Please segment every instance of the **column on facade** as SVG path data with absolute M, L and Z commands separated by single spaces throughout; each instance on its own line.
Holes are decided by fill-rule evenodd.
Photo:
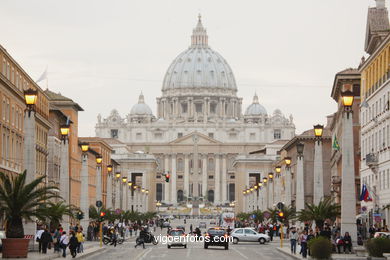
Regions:
M 90 205 L 89 198 L 89 191 L 88 160 L 88 156 L 87 154 L 83 154 L 82 156 L 81 179 L 80 203 L 80 208 L 81 210 L 84 214 L 84 218 L 81 222 L 81 226 L 85 229 L 88 226 L 89 222 L 89 203 Z
M 184 190 L 184 194 L 188 199 L 189 195 L 189 154 L 185 154 L 184 157 L 184 187 L 183 192 Z
M 215 177 L 214 175 L 215 182 L 214 199 L 214 203 L 216 204 L 220 204 L 220 156 L 221 155 L 217 154 L 215 156 Z
M 207 154 L 203 155 L 202 172 L 202 194 L 201 194 L 204 198 L 207 194 L 207 183 L 208 179 L 207 168 L 207 162 L 208 162 L 207 158 Z
M 291 168 L 289 167 L 285 167 L 286 174 L 285 177 L 285 204 L 286 206 L 290 206 L 291 205 L 292 197 L 292 185 Z
M 169 197 L 170 198 L 169 194 L 170 190 L 170 184 L 169 182 L 165 182 L 164 186 L 165 190 L 164 191 L 165 199 L 165 203 L 169 203 L 170 201 Z M 164 160 L 164 172 L 165 174 L 169 173 L 169 155 L 165 155 Z
M 177 202 L 177 184 L 176 186 L 177 179 L 176 164 L 176 160 L 177 158 L 176 154 L 172 154 L 172 163 L 171 170 L 172 168 L 171 179 L 171 200 L 173 204 L 176 204 Z
M 120 208 L 120 199 L 121 201 L 120 195 L 121 197 L 120 192 L 120 184 L 119 180 L 115 180 L 115 207 L 116 209 Z
M 221 97 L 218 101 L 218 113 L 219 117 L 222 117 L 222 99 Z
M 98 201 L 102 201 L 102 166 L 100 165 L 98 165 L 96 169 L 96 200 Z
M 112 208 L 113 204 L 112 206 L 112 172 L 110 175 L 110 172 L 107 176 L 107 189 L 106 204 L 105 206 L 107 209 Z
M 349 232 L 351 236 L 353 242 L 356 246 L 357 236 L 356 213 L 355 169 L 354 160 L 353 133 L 353 124 L 352 113 L 348 114 L 350 112 L 344 112 L 343 116 L 342 137 L 342 170 L 341 193 L 341 234 L 345 234 L 345 232 Z
M 64 200 L 66 204 L 70 204 L 69 183 L 70 179 L 69 172 L 69 144 L 68 140 L 66 140 L 61 142 L 60 151 L 61 155 L 60 168 L 60 195 Z M 70 222 L 69 216 L 64 216 L 63 219 L 63 226 L 68 227 Z
M 225 153 L 222 158 L 222 173 L 221 177 L 222 185 L 222 197 L 221 202 L 224 203 L 227 201 L 227 156 Z
M 191 103 L 190 98 L 187 98 L 187 117 L 191 117 L 191 113 L 190 109 L 192 109 L 190 107 Z
M 314 181 L 314 188 L 313 201 L 315 205 L 319 205 L 318 204 L 324 196 L 323 185 L 323 168 L 322 147 L 322 140 L 317 140 L 319 141 L 315 141 L 314 160 L 314 171 L 313 175 Z
M 298 156 L 297 159 L 297 165 L 296 184 L 296 211 L 298 212 L 304 209 L 305 204 L 304 187 L 304 179 L 303 156 Z

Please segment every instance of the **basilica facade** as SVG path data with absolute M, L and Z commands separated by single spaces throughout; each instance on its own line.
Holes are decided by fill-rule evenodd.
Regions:
M 190 46 L 173 60 L 163 79 L 161 96 L 156 98 L 157 104 L 156 114 L 145 102 L 142 92 L 137 103 L 132 107 L 129 114 L 122 116 L 115 109 L 104 119 L 99 113 L 95 136 L 103 138 L 111 145 L 115 152 L 112 157 L 120 164 L 121 174 L 129 180 L 133 186 L 141 187 L 149 191 L 148 196 L 138 195 L 136 189 L 126 189 L 123 208 L 143 211 L 153 209 L 157 200 L 167 204 L 175 204 L 190 201 L 207 201 L 216 205 L 222 205 L 235 201 L 236 211 L 242 211 L 245 207 L 242 195 L 242 190 L 258 182 L 272 170 L 274 165 L 279 159 L 279 149 L 296 134 L 292 116 L 286 117 L 278 108 L 270 114 L 260 103 L 259 97 L 255 93 L 252 103 L 243 111 L 241 98 L 237 96 L 237 85 L 232 69 L 224 58 L 209 46 L 207 33 L 199 16 L 197 24 L 192 33 Z M 167 172 L 170 176 L 170 182 L 165 182 L 164 176 Z M 260 205 L 265 208 L 273 205 Z M 115 202 L 117 207 L 121 206 Z

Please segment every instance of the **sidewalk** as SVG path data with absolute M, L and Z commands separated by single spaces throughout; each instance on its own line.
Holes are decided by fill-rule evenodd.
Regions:
M 288 240 L 284 240 L 283 243 L 283 248 L 280 248 L 280 239 L 276 238 L 275 240 L 275 237 L 273 242 L 272 242 L 278 251 L 282 253 L 295 259 L 300 259 L 298 260 L 305 259 L 299 254 L 301 247 L 297 244 L 296 252 L 298 253 L 292 255 L 290 247 L 290 241 Z M 330 259 L 337 260 L 347 260 L 345 259 L 352 260 L 365 260 L 367 259 L 366 255 L 365 257 L 361 256 L 356 256 L 356 254 L 332 254 L 332 258 Z M 312 259 L 308 255 L 306 259 Z
M 47 254 L 43 254 L 36 252 L 29 252 L 28 255 L 27 259 L 51 260 L 54 259 L 68 259 L 72 258 L 72 257 L 68 248 L 67 251 L 67 257 L 65 258 L 62 257 L 62 250 L 61 253 L 54 253 L 53 248 L 49 250 Z M 101 253 L 107 249 L 104 247 L 100 248 L 99 243 L 100 242 L 85 242 L 84 247 L 84 252 L 79 254 L 77 254 L 76 258 L 79 258 L 78 259 L 93 255 L 97 253 Z M 18 258 L 7 258 L 10 259 L 20 259 Z

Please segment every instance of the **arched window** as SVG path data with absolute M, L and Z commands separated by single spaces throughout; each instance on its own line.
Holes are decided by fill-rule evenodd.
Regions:
M 184 195 L 182 190 L 178 190 L 177 193 L 177 201 L 180 202 L 184 201 Z
M 209 190 L 208 193 L 207 200 L 210 202 L 214 202 L 214 190 Z
M 214 170 L 214 159 L 213 158 L 209 158 L 208 161 L 208 169 L 209 171 Z
M 180 171 L 184 171 L 184 166 L 183 159 L 181 158 L 179 158 L 177 162 L 177 170 Z

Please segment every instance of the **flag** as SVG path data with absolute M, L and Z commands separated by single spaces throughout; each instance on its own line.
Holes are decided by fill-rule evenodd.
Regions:
M 335 135 L 334 138 L 332 148 L 338 151 L 339 149 L 340 151 L 340 147 L 336 137 Z
M 47 79 L 48 71 L 48 69 L 47 66 L 45 70 L 36 82 L 37 83 L 46 79 Z
M 362 190 L 359 200 L 362 201 L 369 202 L 367 201 L 372 201 L 372 199 L 369 194 L 369 192 L 365 183 L 364 185 L 363 183 Z

